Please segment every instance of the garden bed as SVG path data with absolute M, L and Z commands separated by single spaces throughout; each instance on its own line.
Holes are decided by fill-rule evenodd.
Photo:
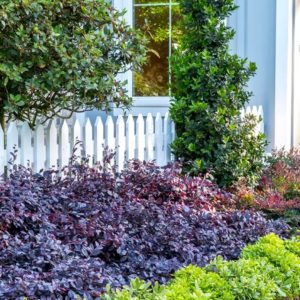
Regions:
M 56 176 L 56 172 L 48 171 L 43 174 L 33 174 L 31 170 L 20 167 L 15 170 L 7 181 L 0 184 L 0 263 L 1 267 L 0 290 L 0 298 L 15 299 L 26 297 L 30 299 L 39 299 L 46 296 L 52 299 L 75 299 L 76 294 L 91 300 L 105 291 L 106 284 L 118 289 L 137 276 L 144 280 L 164 284 L 171 279 L 173 272 L 189 264 L 205 266 L 218 255 L 226 259 L 237 259 L 245 245 L 255 242 L 258 238 L 272 232 L 284 237 L 289 234 L 289 227 L 282 221 L 266 220 L 261 213 L 248 210 L 238 210 L 231 194 L 223 191 L 210 181 L 202 177 L 193 177 L 180 175 L 180 169 L 176 164 L 162 169 L 151 163 L 132 161 L 127 170 L 117 175 L 112 169 L 92 169 L 83 164 L 79 165 L 74 163 L 65 169 L 65 175 L 63 179 Z

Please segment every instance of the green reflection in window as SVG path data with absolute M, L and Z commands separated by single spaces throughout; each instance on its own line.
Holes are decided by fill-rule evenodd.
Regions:
M 148 61 L 141 71 L 134 73 L 134 85 L 133 96 L 169 96 L 169 84 L 170 80 L 169 75 L 169 57 L 171 53 L 172 47 L 176 45 L 177 39 L 179 32 L 177 25 L 180 18 L 179 10 L 179 6 L 169 1 L 139 0 L 134 2 L 134 25 L 145 33 L 149 40 L 148 51 Z

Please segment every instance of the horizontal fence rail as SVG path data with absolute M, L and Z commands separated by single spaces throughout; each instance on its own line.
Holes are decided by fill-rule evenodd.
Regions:
M 119 171 L 125 167 L 126 161 L 134 158 L 148 161 L 155 160 L 157 164 L 161 166 L 165 165 L 172 160 L 172 156 L 170 146 L 175 137 L 175 126 L 167 112 L 163 117 L 159 112 L 154 116 L 150 113 L 146 116 L 140 114 L 136 117 L 130 114 L 127 116 L 120 115 L 116 117 L 108 115 L 105 121 L 98 116 L 93 125 L 88 117 L 84 122 L 76 116 L 71 122 L 63 119 L 54 119 L 46 124 L 37 124 L 34 130 L 30 129 L 27 123 L 12 122 L 8 123 L 6 149 L 4 146 L 4 134 L 0 126 L 0 168 L 2 173 L 6 166 L 11 167 L 10 161 L 13 157 L 12 153 L 16 153 L 14 163 L 32 167 L 35 172 L 51 168 L 60 168 L 67 165 L 78 141 L 82 141 L 82 147 L 76 147 L 75 155 L 79 158 L 83 157 L 87 158 L 90 166 L 94 166 L 98 163 L 102 163 L 105 148 L 115 151 L 115 159 L 114 163 Z M 242 116 L 249 113 L 259 117 L 263 118 L 263 114 L 262 107 L 248 107 L 241 112 Z M 263 121 L 261 121 L 257 128 L 257 132 L 263 132 Z

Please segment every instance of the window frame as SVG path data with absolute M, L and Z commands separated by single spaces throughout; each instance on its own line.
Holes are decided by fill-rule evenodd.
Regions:
M 133 98 L 133 110 L 135 106 L 136 107 L 157 107 L 159 112 L 160 108 L 164 109 L 170 105 L 171 96 L 133 96 L 133 71 L 127 71 L 127 72 L 118 76 L 119 79 L 123 80 L 127 80 L 127 87 L 128 95 Z M 125 9 L 126 11 L 124 18 L 127 24 L 133 27 L 134 15 L 134 0 L 114 0 L 113 5 L 117 10 L 121 11 Z M 169 38 L 169 48 L 171 45 L 171 41 Z M 171 4 L 171 0 L 169 2 L 166 6 Z M 171 27 L 170 19 L 169 21 L 169 26 Z

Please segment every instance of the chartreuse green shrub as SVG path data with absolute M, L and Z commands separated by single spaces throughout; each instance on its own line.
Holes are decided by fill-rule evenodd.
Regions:
M 255 299 L 260 300 L 262 299 L 266 300 L 277 299 L 278 296 L 284 296 L 286 295 L 277 284 L 277 280 L 282 281 L 284 276 L 276 267 L 269 263 L 267 259 L 262 258 L 256 259 L 242 259 L 235 261 L 226 262 L 219 258 L 218 258 L 208 266 L 208 269 L 214 269 L 221 277 L 227 281 L 231 288 L 231 291 L 234 296 L 234 299 Z
M 295 239 L 285 241 L 285 248 L 289 251 L 293 253 L 299 257 L 300 257 L 300 237 L 296 238 L 293 238 Z
M 175 124 L 177 136 L 172 145 L 173 151 L 177 157 L 183 159 L 187 171 L 194 173 L 212 172 L 219 185 L 229 185 L 241 178 L 245 177 L 250 181 L 255 181 L 263 166 L 262 161 L 266 144 L 264 135 L 255 133 L 257 119 L 249 117 L 243 120 L 240 115 L 240 111 L 248 102 L 252 95 L 246 87 L 249 80 L 255 73 L 256 65 L 229 53 L 229 43 L 235 32 L 223 22 L 236 8 L 233 0 L 179 0 L 183 19 L 181 31 L 183 32 L 179 46 L 172 58 L 172 90 L 173 98 L 170 110 L 171 116 Z
M 164 286 L 161 286 L 156 283 L 152 286 L 151 284 L 139 279 L 140 278 L 136 278 L 131 281 L 130 286 L 126 287 L 126 286 L 121 290 L 112 291 L 108 285 L 107 288 L 107 293 L 103 296 L 102 300 L 157 300 L 161 299 L 161 300 L 165 299 L 163 295 L 164 295 Z
M 230 285 L 216 273 L 208 272 L 196 266 L 191 265 L 187 267 L 176 272 L 174 276 L 174 280 L 166 287 L 165 296 L 165 300 L 197 300 L 195 299 L 204 300 L 208 299 L 215 300 L 234 300 L 234 297 L 230 290 Z
M 259 240 L 256 244 L 245 247 L 242 253 L 242 258 L 256 260 L 260 258 L 265 258 L 281 272 L 285 275 L 273 277 L 281 291 L 288 297 L 295 297 L 300 296 L 300 257 L 294 253 L 299 251 L 297 248 L 297 243 L 293 242 L 294 241 L 285 242 L 278 237 L 274 234 L 269 234 Z
M 218 300 L 245 300 L 250 299 L 264 300 L 295 299 L 300 296 L 300 239 L 296 238 L 284 241 L 274 234 L 269 234 L 259 240 L 256 244 L 245 247 L 241 258 L 236 261 L 225 261 L 219 257 L 214 260 L 206 268 L 201 268 L 191 265 L 177 271 L 169 284 L 160 286 L 159 284 L 152 285 L 138 279 L 134 279 L 129 287 L 126 287 L 122 290 L 112 291 L 108 286 L 108 293 L 104 296 L 103 300 Z

